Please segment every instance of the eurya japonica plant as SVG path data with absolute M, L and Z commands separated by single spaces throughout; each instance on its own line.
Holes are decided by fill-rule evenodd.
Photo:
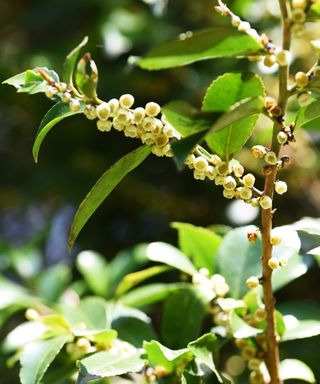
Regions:
M 161 107 L 154 99 L 143 106 L 137 106 L 133 95 L 127 94 L 108 100 L 100 99 L 98 93 L 99 78 L 96 64 L 88 52 L 78 59 L 87 42 L 87 37 L 67 56 L 61 78 L 56 72 L 45 67 L 37 67 L 12 77 L 4 82 L 17 88 L 18 92 L 43 93 L 55 103 L 42 120 L 33 147 L 33 156 L 37 162 L 41 144 L 50 130 L 63 119 L 78 114 L 95 121 L 97 129 L 103 133 L 115 130 L 140 143 L 138 148 L 124 156 L 103 174 L 82 202 L 74 218 L 69 237 L 70 250 L 87 221 L 122 179 L 150 156 L 172 157 L 178 169 L 189 168 L 194 179 L 211 183 L 219 188 L 226 199 L 238 199 L 261 210 L 261 223 L 259 227 L 249 226 L 226 231 L 203 228 L 184 223 L 172 223 L 178 232 L 180 249 L 162 242 L 140 245 L 115 257 L 109 264 L 99 255 L 90 251 L 81 252 L 77 258 L 77 266 L 86 284 L 85 290 L 66 280 L 53 301 L 33 283 L 28 291 L 4 279 L 1 284 L 12 296 L 1 302 L 1 307 L 10 313 L 10 305 L 26 309 L 26 321 L 7 335 L 4 345 L 6 351 L 16 351 L 9 364 L 21 361 L 20 379 L 22 384 L 86 382 L 113 383 L 264 383 L 279 384 L 291 378 L 315 384 L 317 378 L 307 365 L 293 356 L 280 359 L 281 344 L 289 340 L 302 339 L 320 334 L 319 309 L 307 303 L 287 304 L 276 306 L 274 292 L 306 273 L 311 264 L 319 261 L 319 240 L 320 222 L 316 219 L 304 219 L 286 226 L 273 228 L 273 217 L 282 213 L 277 210 L 277 202 L 288 190 L 281 171 L 290 168 L 289 148 L 295 143 L 297 130 L 317 127 L 320 114 L 320 70 L 319 41 L 313 41 L 315 63 L 309 70 L 291 73 L 291 40 L 304 34 L 306 23 L 316 22 L 320 17 L 319 1 L 297 0 L 279 0 L 282 23 L 282 46 L 275 46 L 266 34 L 256 30 L 220 0 L 213 10 L 229 22 L 204 31 L 188 32 L 177 39 L 156 47 L 143 57 L 130 60 L 145 70 L 160 70 L 188 65 L 198 61 L 219 58 L 240 58 L 270 68 L 277 73 L 278 96 L 271 95 L 257 71 L 224 73 L 209 85 L 200 108 L 181 101 L 173 101 Z M 263 180 L 242 165 L 236 154 L 247 145 L 262 117 L 267 123 L 268 144 L 256 142 L 250 147 L 250 156 L 259 166 Z M 163 301 L 159 336 L 155 332 L 151 323 L 152 305 Z M 147 282 L 156 276 L 167 274 L 173 270 L 180 271 L 173 282 Z

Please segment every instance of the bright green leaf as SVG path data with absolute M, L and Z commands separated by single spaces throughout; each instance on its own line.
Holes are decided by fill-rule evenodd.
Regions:
M 21 364 L 20 379 L 22 384 L 39 384 L 48 368 L 65 344 L 70 338 L 70 334 L 65 334 L 50 339 L 39 341 L 33 342 L 27 345 L 24 349 L 21 356 L 20 360 Z
M 91 58 L 91 54 L 87 53 L 78 62 L 75 74 L 76 84 L 79 91 L 89 99 L 96 99 L 97 97 L 98 74 L 98 70 L 95 63 Z
M 315 376 L 311 370 L 306 364 L 299 360 L 293 359 L 287 359 L 280 362 L 280 376 L 282 380 L 298 379 L 312 384 L 317 382 L 316 381 Z
M 63 78 L 65 82 L 71 86 L 73 86 L 73 75 L 76 63 L 80 52 L 82 48 L 86 45 L 88 41 L 88 36 L 84 37 L 80 44 L 73 49 L 67 56 L 65 61 L 64 66 Z
M 70 251 L 77 237 L 81 230 L 92 215 L 105 199 L 112 191 L 123 179 L 126 175 L 144 161 L 151 151 L 151 148 L 147 146 L 141 146 L 123 157 L 107 170 L 93 187 L 82 202 L 74 218 L 71 228 L 69 238 L 69 249 Z
M 171 293 L 171 295 L 165 300 L 161 322 L 161 332 L 164 343 L 170 348 L 182 348 L 189 342 L 197 338 L 200 332 L 204 315 L 206 304 L 199 292 L 192 288 L 182 288 Z
M 83 104 L 78 111 L 71 111 L 67 103 L 62 102 L 58 102 L 47 112 L 40 124 L 33 147 L 33 156 L 36 163 L 38 160 L 38 156 L 41 144 L 45 137 L 48 133 L 57 123 L 66 118 L 73 115 L 78 114 L 83 112 Z
M 232 333 L 235 338 L 248 338 L 259 334 L 263 332 L 263 330 L 250 326 L 235 313 L 234 309 L 231 313 L 230 321 L 230 325 Z
M 301 127 L 305 129 L 318 129 L 320 121 L 320 100 L 314 100 L 312 103 L 305 107 L 299 109 L 299 111 L 296 117 L 295 123 L 295 127 L 296 129 Z
M 217 377 L 219 382 L 223 382 L 221 377 L 216 368 L 214 361 L 214 357 L 218 352 L 218 341 L 215 335 L 209 333 L 205 334 L 196 340 L 188 344 L 188 348 L 193 354 L 196 358 L 200 364 L 204 364 L 205 365 L 212 370 Z
M 216 256 L 216 272 L 225 277 L 226 281 L 230 287 L 230 294 L 232 298 L 239 299 L 247 292 L 246 280 L 251 276 L 259 276 L 261 273 L 261 241 L 257 240 L 254 244 L 247 241 L 247 233 L 255 231 L 257 229 L 252 226 L 245 227 L 237 228 L 228 232 L 224 238 Z
M 23 308 L 30 307 L 34 306 L 40 303 L 40 299 L 31 295 L 26 289 L 0 276 L 0 293 L 1 291 L 0 300 L 0 309 L 2 310 L 12 305 Z
M 162 242 L 155 242 L 148 245 L 147 250 L 147 254 L 148 258 L 152 261 L 163 263 L 182 271 L 187 274 L 192 275 L 198 271 L 188 258 L 183 253 L 173 246 L 169 244 Z
M 212 275 L 214 272 L 214 260 L 218 249 L 222 241 L 221 237 L 217 235 L 212 231 L 206 228 L 194 226 L 187 223 L 172 222 L 172 227 L 178 230 L 179 242 L 179 247 L 181 251 L 192 259 L 196 267 L 199 269 L 203 267 L 208 269 Z
M 138 60 L 138 64 L 141 68 L 151 70 L 156 70 L 175 67 L 189 64 L 201 60 L 223 57 L 241 57 L 254 55 L 262 51 L 263 47 L 256 39 L 244 33 L 239 32 L 232 27 L 217 27 L 209 30 L 192 33 L 186 37 L 177 39 L 163 44 L 150 51 L 145 57 Z

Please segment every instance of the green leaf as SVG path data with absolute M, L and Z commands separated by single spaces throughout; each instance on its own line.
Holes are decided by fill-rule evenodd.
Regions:
M 197 338 L 200 332 L 205 310 L 205 303 L 203 298 L 194 288 L 182 288 L 173 292 L 172 292 L 165 302 L 164 305 L 161 322 L 161 332 L 164 343 L 170 348 L 182 348 L 189 342 Z
M 69 235 L 69 250 L 71 250 L 76 239 L 81 230 L 92 215 L 111 192 L 123 179 L 126 175 L 144 161 L 151 151 L 150 146 L 141 146 L 123 157 L 119 160 L 105 172 L 93 187 L 82 202 L 74 218 Z
M 286 380 L 295 379 L 304 381 L 312 384 L 317 382 L 316 381 L 315 376 L 311 370 L 306 364 L 299 360 L 293 359 L 287 359 L 280 362 L 280 376 L 282 380 Z
M 196 340 L 188 344 L 188 348 L 193 354 L 196 358 L 199 363 L 205 365 L 212 370 L 217 377 L 219 382 L 223 382 L 221 377 L 216 368 L 214 361 L 214 356 L 216 356 L 218 352 L 218 341 L 216 336 L 211 333 L 207 333 L 209 334 L 205 334 Z
M 302 128 L 307 129 L 318 129 L 320 121 L 320 100 L 316 100 L 312 102 L 312 103 L 305 107 L 299 109 L 299 111 L 296 117 L 295 124 L 295 129 L 302 127 Z
M 91 58 L 91 54 L 87 53 L 80 59 L 77 65 L 75 76 L 76 80 L 76 84 L 79 91 L 89 99 L 97 99 L 98 70 L 95 63 Z
M 314 303 L 310 302 L 294 301 L 295 302 L 279 303 L 279 309 L 283 315 L 283 319 L 286 327 L 286 330 L 281 340 L 281 341 L 285 341 L 298 339 L 302 339 L 316 336 L 320 334 L 320 310 L 318 305 Z
M 111 377 L 134 372 L 138 372 L 142 370 L 146 361 L 140 358 L 138 354 L 134 354 L 128 355 L 118 356 L 111 352 L 98 352 L 84 359 L 79 362 L 79 367 L 80 371 L 78 380 L 88 375 L 96 376 L 96 378 L 103 377 Z M 83 381 L 79 381 L 80 384 Z
M 238 316 L 234 310 L 232 310 L 230 317 L 230 325 L 232 333 L 235 338 L 248 338 L 259 334 L 263 332 L 263 330 L 250 326 L 243 320 Z
M 222 57 L 240 57 L 249 56 L 257 54 L 263 50 L 263 46 L 252 37 L 244 33 L 239 32 L 232 27 L 217 27 L 209 30 L 192 33 L 184 39 L 180 38 L 163 44 L 150 51 L 145 57 L 138 60 L 138 64 L 141 68 L 149 70 L 156 70 L 175 67 L 190 64 L 196 61 Z
M 22 384 L 39 384 L 48 368 L 65 344 L 70 338 L 70 334 L 65 334 L 50 339 L 41 341 L 33 342 L 27 345 L 24 349 L 21 356 L 20 360 L 21 364 L 20 379 Z
M 153 284 L 148 284 L 132 290 L 122 296 L 119 300 L 122 304 L 129 306 L 137 307 L 141 307 L 155 303 L 163 300 L 168 297 L 169 294 L 175 290 L 180 286 L 177 284 L 169 284 L 155 283 Z
M 281 338 L 283 336 L 286 330 L 286 326 L 284 321 L 283 316 L 279 311 L 275 311 L 276 327 L 277 332 Z
M 123 294 L 135 286 L 139 284 L 145 280 L 162 273 L 172 269 L 166 266 L 154 266 L 149 268 L 136 272 L 126 275 L 117 288 L 116 293 L 117 295 L 121 295 Z
M 157 336 L 152 326 L 151 322 L 147 323 L 138 318 L 130 317 L 121 317 L 112 322 L 112 326 L 118 333 L 120 339 L 125 341 L 133 345 L 138 348 L 142 348 L 141 347 L 144 341 L 148 341 L 157 338 Z
M 76 265 L 78 269 L 84 278 L 85 281 L 88 285 L 92 292 L 100 296 L 105 297 L 108 291 L 110 280 L 111 271 L 109 266 L 103 256 L 93 251 L 89 250 L 87 251 L 83 251 L 78 254 L 76 261 Z
M 240 299 L 247 291 L 246 280 L 251 276 L 259 276 L 261 273 L 261 241 L 257 240 L 254 244 L 247 241 L 247 233 L 256 231 L 256 227 L 252 226 L 237 228 L 228 232 L 224 238 L 216 256 L 216 268 L 217 272 L 224 276 L 230 287 L 230 296 L 235 299 Z
M 38 160 L 38 156 L 41 144 L 45 137 L 48 133 L 57 123 L 66 118 L 73 115 L 78 114 L 83 112 L 84 105 L 77 111 L 71 111 L 67 103 L 62 102 L 58 102 L 47 112 L 40 124 L 33 147 L 33 156 L 36 163 Z
M 31 295 L 26 289 L 0 276 L 0 293 L 1 291 L 0 300 L 0 311 L 12 305 L 23 308 L 35 306 L 40 303 L 40 299 L 36 297 Z
M 192 361 L 192 353 L 186 348 L 175 350 L 170 349 L 164 346 L 158 342 L 154 340 L 143 343 L 143 347 L 146 353 L 146 357 L 149 362 L 150 366 L 160 366 L 164 368 L 167 373 L 171 373 L 175 368 L 178 363 L 180 369 L 182 364 L 182 366 L 186 366 L 191 359 Z
M 65 82 L 71 86 L 73 86 L 73 76 L 75 67 L 79 54 L 81 50 L 88 42 L 88 36 L 84 37 L 80 44 L 73 49 L 67 56 L 64 65 L 63 78 Z
M 206 228 L 194 226 L 187 223 L 173 222 L 172 227 L 178 230 L 179 242 L 179 247 L 181 251 L 192 259 L 196 267 L 199 269 L 203 267 L 209 270 L 210 274 L 214 274 L 214 262 L 217 251 L 222 241 L 221 237 L 217 235 L 212 231 Z
M 163 263 L 180 270 L 185 273 L 191 275 L 195 274 L 198 271 L 188 258 L 183 253 L 173 246 L 169 244 L 162 242 L 155 242 L 148 245 L 147 250 L 147 254 L 148 258 L 152 261 Z

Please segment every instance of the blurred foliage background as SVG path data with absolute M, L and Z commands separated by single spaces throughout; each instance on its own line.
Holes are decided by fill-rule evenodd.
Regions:
M 213 11 L 213 0 L 190 1 L 184 0 L 31 0 L 0 0 L 0 80 L 38 65 L 60 70 L 65 56 L 86 35 L 90 37 L 89 48 L 100 70 L 100 98 L 107 99 L 131 92 L 135 97 L 137 106 L 152 101 L 164 104 L 175 99 L 184 99 L 198 107 L 206 89 L 213 79 L 227 71 L 250 70 L 258 72 L 266 78 L 269 94 L 277 95 L 276 77 L 268 74 L 256 64 L 232 59 L 209 61 L 182 68 L 158 72 L 146 72 L 128 63 L 128 57 L 143 55 L 150 47 L 186 31 L 201 29 L 227 22 Z M 95 128 L 95 123 L 78 116 L 60 123 L 47 138 L 40 154 L 39 164 L 33 164 L 31 149 L 37 126 L 52 103 L 41 95 L 30 96 L 16 93 L 12 87 L 0 86 L 0 160 L 1 168 L 0 211 L 0 240 L 1 250 L 0 271 L 7 268 L 9 248 L 11 257 L 32 243 L 42 252 L 42 263 L 47 266 L 60 262 L 72 263 L 72 258 L 67 253 L 67 235 L 74 211 L 93 184 L 108 167 L 138 144 L 115 131 L 105 136 Z M 111 195 L 84 229 L 76 244 L 74 255 L 81 249 L 95 249 L 110 259 L 118 251 L 138 243 L 158 240 L 176 242 L 176 233 L 170 227 L 170 221 L 183 221 L 204 226 L 215 224 L 234 226 L 258 222 L 257 212 L 236 202 L 224 200 L 220 189 L 207 182 L 195 181 L 188 170 L 178 173 L 171 159 L 160 159 L 153 156 L 125 180 Z M 320 133 L 297 132 L 297 143 L 287 148 L 294 163 L 290 169 L 283 171 L 283 178 L 288 179 L 289 191 L 285 198 L 276 198 L 278 212 L 275 216 L 275 225 L 281 225 L 306 216 L 318 217 L 320 213 L 319 148 Z M 277 5 L 275 1 L 234 0 L 227 3 L 233 10 L 249 20 L 260 31 L 267 31 L 278 44 L 281 37 Z M 281 292 L 279 298 L 303 299 L 307 297 L 320 302 L 320 293 L 316 288 L 319 277 L 319 268 L 314 267 L 309 273 Z M 301 38 L 293 41 L 294 58 L 292 69 L 306 70 L 316 61 L 307 39 Z M 261 171 L 248 154 L 247 149 L 238 155 L 246 166 L 259 174 Z M 262 120 L 251 142 L 263 142 L 269 128 Z M 319 38 L 319 28 L 307 26 L 307 37 Z M 29 257 L 20 268 L 32 268 L 35 259 Z M 311 361 L 313 347 L 305 343 Z M 298 106 L 293 102 L 290 109 L 295 110 Z M 286 346 L 297 349 L 293 342 Z

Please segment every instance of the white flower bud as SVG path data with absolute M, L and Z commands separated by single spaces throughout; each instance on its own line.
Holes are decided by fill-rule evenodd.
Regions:
M 246 281 L 246 285 L 247 283 L 248 288 L 252 289 L 257 287 L 259 285 L 259 281 L 258 277 L 254 276 L 249 277 Z
M 235 176 L 239 178 L 240 177 L 243 175 L 244 171 L 244 167 L 240 164 L 235 164 L 232 168 L 232 170 Z
M 96 108 L 92 105 L 86 105 L 84 112 L 84 113 L 87 118 L 87 119 L 92 120 L 96 119 L 97 115 L 96 117 Z
M 276 65 L 277 60 L 275 55 L 271 54 L 272 55 L 265 56 L 264 61 L 263 59 L 263 63 L 266 67 L 271 68 L 275 63 Z
M 45 93 L 46 97 L 49 97 L 47 98 L 52 99 L 55 95 L 57 93 L 57 89 L 51 86 L 50 85 Z
M 225 176 L 229 173 L 230 169 L 229 171 L 229 166 L 226 162 L 222 161 L 218 164 L 217 164 L 216 168 L 219 175 Z
M 297 97 L 297 100 L 300 106 L 303 107 L 309 105 L 312 101 L 311 93 L 307 92 L 302 92 L 304 93 L 300 93 Z
M 109 120 L 97 120 L 97 127 L 99 131 L 103 132 L 107 132 L 111 130 L 112 126 L 112 122 Z
M 175 137 L 175 131 L 172 125 L 168 124 L 165 124 L 163 128 L 163 133 L 169 138 Z
M 71 95 L 70 92 L 65 92 L 61 97 L 62 101 L 66 103 L 69 103 L 71 99 Z
M 34 309 L 30 308 L 28 308 L 25 313 L 25 316 L 27 320 L 31 321 L 35 321 L 39 320 L 41 316 L 40 316 L 39 312 Z
M 225 372 L 232 376 L 238 376 L 242 374 L 244 372 L 245 368 L 245 361 L 243 357 L 235 355 L 229 357 L 226 362 L 225 365 Z
M 75 99 L 71 99 L 69 103 L 69 107 L 71 111 L 76 112 L 80 110 L 80 105 L 81 107 L 79 100 Z
M 161 108 L 160 108 L 159 104 L 158 104 L 154 102 L 150 102 L 146 104 L 145 109 L 147 115 L 153 117 L 157 116 L 160 112 Z
M 253 198 L 252 197 L 251 202 L 252 207 L 259 207 L 259 199 L 257 198 Z
M 194 154 L 189 154 L 191 155 L 188 155 L 184 162 L 187 165 L 193 165 L 196 158 Z
M 273 270 L 274 270 L 278 268 L 279 268 L 280 262 L 279 264 L 279 259 L 275 257 L 271 257 L 268 261 L 268 266 Z
M 205 180 L 206 174 L 205 172 L 195 169 L 193 173 L 194 178 L 197 180 Z
M 134 103 L 134 97 L 130 94 L 125 94 L 121 96 L 119 100 L 120 106 L 123 108 L 130 108 Z
M 140 123 L 143 119 L 145 116 L 145 112 L 144 108 L 140 107 L 136 108 L 135 108 L 133 112 L 133 121 L 136 123 Z
M 117 119 L 118 122 L 124 124 L 124 125 L 128 124 L 132 121 L 133 117 L 133 114 L 129 111 L 125 109 L 121 108 L 117 111 L 117 113 L 115 119 Z
M 225 181 L 225 177 L 220 175 L 217 175 L 214 180 L 216 186 L 217 185 L 223 185 Z
M 115 98 L 114 98 L 108 101 L 108 105 L 110 110 L 110 114 L 115 115 L 119 108 L 119 100 Z
M 125 127 L 125 126 L 126 125 L 121 122 L 116 118 L 114 118 L 113 122 L 113 126 L 115 130 L 119 131 L 123 131 Z
M 246 200 L 250 199 L 252 196 L 252 191 L 251 189 L 247 187 L 243 187 L 240 192 L 240 195 L 241 199 Z
M 252 147 L 251 150 L 252 153 L 255 158 L 263 158 L 266 153 L 267 153 L 267 149 L 264 146 L 260 145 L 256 145 Z
M 163 149 L 156 146 L 153 146 L 152 149 L 152 153 L 159 157 L 161 157 L 165 154 L 163 154 Z
M 297 87 L 301 88 L 305 87 L 308 83 L 309 82 L 309 78 L 307 74 L 304 72 L 300 71 L 295 74 L 295 80 Z
M 281 195 L 287 192 L 287 186 L 286 182 L 282 181 L 276 181 L 275 184 L 275 189 L 276 193 L 280 194 Z
M 67 91 L 68 88 L 66 83 L 62 82 L 61 82 L 56 85 L 56 86 L 59 92 L 63 93 Z
M 232 15 L 231 22 L 232 26 L 237 27 L 238 27 L 241 21 L 240 17 L 236 16 L 237 15 Z
M 199 273 L 207 277 L 209 276 L 209 270 L 206 268 L 200 268 L 199 271 Z
M 246 187 L 251 188 L 254 186 L 255 180 L 255 176 L 253 174 L 249 173 L 245 175 L 242 180 L 243 180 L 244 183 Z
M 285 50 L 282 50 L 276 53 L 276 57 L 277 63 L 281 66 L 285 66 L 289 65 L 290 60 L 291 56 L 289 51 Z
M 194 168 L 198 171 L 202 172 L 206 172 L 208 169 L 208 165 L 209 167 L 208 161 L 202 156 L 200 156 L 196 158 L 194 162 Z
M 295 23 L 303 24 L 306 20 L 306 14 L 303 9 L 302 9 L 296 8 L 298 9 L 294 9 L 291 14 L 292 21 Z
M 259 204 L 262 209 L 270 209 L 272 206 L 272 200 L 269 196 L 265 195 L 264 195 L 259 198 Z
M 268 151 L 264 157 L 264 160 L 269 164 L 273 165 L 277 164 L 278 160 L 278 158 L 274 151 L 269 151 L 269 153 Z
M 98 119 L 101 120 L 107 120 L 109 118 L 110 112 L 110 108 L 108 104 L 104 102 L 96 107 L 96 111 Z
M 215 154 L 211 156 L 211 160 L 212 164 L 217 165 L 221 163 L 222 161 L 220 157 L 217 155 Z
M 134 124 L 130 124 L 126 126 L 125 125 L 124 132 L 125 136 L 129 137 L 134 138 L 137 136 L 137 128 Z
M 279 236 L 273 235 L 275 236 L 271 236 L 270 241 L 271 245 L 276 246 L 280 245 L 282 241 L 282 238 Z
M 173 153 L 170 143 L 166 144 L 162 149 L 163 149 L 164 156 L 169 157 L 173 157 Z
M 235 197 L 235 192 L 234 190 L 224 189 L 223 192 L 223 196 L 228 199 L 231 199 Z
M 277 140 L 279 144 L 284 144 L 288 141 L 288 137 L 286 133 L 282 131 L 280 131 L 277 135 Z
M 242 32 L 246 32 L 250 30 L 251 28 L 251 26 L 249 22 L 241 21 L 239 25 L 238 26 L 238 30 Z
M 253 358 L 248 361 L 248 369 L 252 371 L 258 371 L 260 367 L 261 363 L 261 360 L 257 359 L 258 358 Z
M 232 176 L 227 176 L 225 179 L 224 184 L 224 188 L 227 190 L 234 190 L 236 188 L 237 184 L 235 180 Z
M 145 131 L 149 132 L 154 131 L 157 125 L 156 123 L 156 119 L 153 117 L 145 117 L 142 122 L 142 126 L 145 130 Z
M 160 134 L 156 136 L 155 140 L 155 144 L 159 147 L 163 147 L 167 144 L 169 140 L 167 136 L 163 134 Z
M 282 255 L 279 259 L 279 263 L 281 267 L 283 267 L 287 265 L 288 261 L 287 257 L 283 256 Z

